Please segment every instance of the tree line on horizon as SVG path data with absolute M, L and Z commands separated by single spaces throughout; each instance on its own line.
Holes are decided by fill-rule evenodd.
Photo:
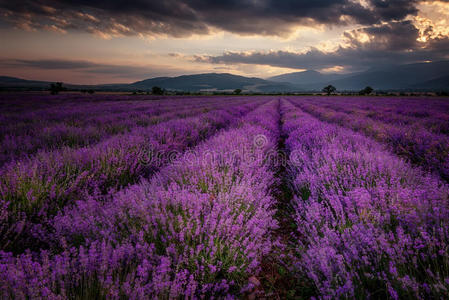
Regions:
M 63 91 L 69 90 L 63 86 L 63 82 L 56 82 L 50 84 L 49 90 L 52 95 L 56 95 Z M 332 85 L 328 85 L 322 88 L 322 92 L 329 96 L 337 91 L 336 87 Z M 156 95 L 164 95 L 168 91 L 158 86 L 153 86 L 151 90 L 151 94 Z M 375 90 L 370 86 L 366 86 L 365 88 L 359 91 L 359 95 L 369 95 Z M 81 92 L 90 94 L 94 94 L 96 90 L 90 89 L 83 90 Z M 242 94 L 242 89 L 238 88 L 233 91 L 233 94 L 238 95 Z M 136 95 L 144 93 L 144 91 L 139 90 L 132 93 Z M 150 94 L 148 90 L 146 93 Z

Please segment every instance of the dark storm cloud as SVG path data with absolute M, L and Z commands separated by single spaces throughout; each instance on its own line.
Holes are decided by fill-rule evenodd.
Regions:
M 306 52 L 302 53 L 283 51 L 259 52 L 227 52 L 219 56 L 196 56 L 195 61 L 219 64 L 254 64 L 303 69 L 321 69 L 342 66 L 349 70 L 360 70 L 375 66 L 417 62 L 428 60 L 432 61 L 449 59 L 449 37 L 430 39 L 424 43 L 418 42 L 419 30 L 409 21 L 401 21 L 375 26 L 371 26 L 345 32 L 346 46 L 340 46 L 335 52 L 325 52 L 313 47 Z M 362 43 L 362 37 L 369 36 L 370 40 Z
M 356 47 L 360 49 L 371 50 L 399 51 L 402 50 L 413 49 L 419 46 L 419 42 L 417 40 L 419 36 L 419 31 L 411 21 L 402 21 L 398 22 L 393 22 L 386 24 L 375 26 L 364 27 L 345 32 L 344 36 L 351 47 Z M 370 37 L 370 42 L 366 43 L 361 42 L 358 37 L 362 35 L 366 35 Z
M 417 0 L 368 0 L 368 6 L 364 6 L 355 1 L 347 0 L 219 0 L 212 1 L 208 0 L 137 0 L 133 1 L 115 0 L 90 1 L 86 0 L 63 0 L 59 1 L 49 0 L 20 0 L 16 1 L 0 0 L 0 9 L 5 20 L 25 29 L 77 30 L 109 35 L 166 34 L 174 36 L 187 36 L 193 34 L 207 34 L 212 27 L 240 34 L 287 35 L 293 26 L 300 24 L 345 24 L 349 23 L 369 25 L 384 21 L 401 20 L 408 15 L 417 14 L 416 6 Z
M 139 77 L 151 75 L 151 70 L 146 67 L 131 66 L 123 65 L 117 65 L 103 64 L 80 60 L 35 60 L 13 59 L 8 59 L 6 60 L 0 60 L 0 67 L 9 68 L 13 67 L 28 68 L 46 70 L 68 70 L 79 71 L 84 73 L 99 74 L 107 74 L 123 76 L 130 76 Z

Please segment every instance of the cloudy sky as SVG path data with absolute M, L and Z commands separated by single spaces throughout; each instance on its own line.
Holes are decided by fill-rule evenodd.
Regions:
M 449 59 L 449 1 L 387 0 L 136 0 L 36 0 L 0 0 L 0 74 L 24 78 L 87 84 L 129 82 L 151 77 L 211 72 L 228 73 L 265 78 L 283 73 L 311 69 L 326 72 L 353 72 L 383 65 L 442 60 Z

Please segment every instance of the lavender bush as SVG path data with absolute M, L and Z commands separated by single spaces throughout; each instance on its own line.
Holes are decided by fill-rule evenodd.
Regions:
M 381 145 L 361 135 L 340 127 L 322 122 L 295 108 L 288 102 L 283 102 L 283 108 L 286 112 L 284 130 L 289 134 L 286 144 L 292 155 L 290 175 L 296 209 L 296 220 L 298 231 L 297 249 L 299 260 L 296 267 L 299 272 L 312 279 L 318 293 L 324 298 L 354 297 L 359 298 L 379 297 L 404 298 L 437 298 L 446 293 L 449 287 L 449 226 L 449 187 L 435 176 L 423 172 L 391 154 Z

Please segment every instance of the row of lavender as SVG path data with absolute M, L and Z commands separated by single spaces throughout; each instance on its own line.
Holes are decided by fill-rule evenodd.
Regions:
M 273 200 L 270 195 L 270 189 L 275 182 L 273 166 L 266 159 L 266 154 L 275 151 L 278 135 L 278 101 L 271 101 L 250 113 L 229 130 L 223 131 L 174 161 L 149 180 L 145 180 L 105 199 L 87 198 L 65 206 L 52 221 L 51 251 L 44 250 L 17 255 L 0 251 L 0 279 L 2 297 L 61 298 L 165 298 L 205 296 L 228 296 L 242 293 L 252 288 L 247 279 L 260 270 L 262 257 L 270 251 L 273 243 L 271 233 L 278 226 L 273 217 Z M 263 136 L 262 142 L 253 140 L 255 136 Z
M 254 101 L 248 104 L 242 103 L 232 105 L 224 109 L 213 110 L 195 117 L 173 120 L 149 127 L 138 127 L 126 134 L 117 135 L 91 147 L 83 147 L 78 149 L 64 148 L 58 151 L 42 152 L 31 158 L 6 164 L 0 170 L 0 191 L 1 207 L 4 212 L 1 216 L 0 229 L 2 236 L 0 241 L 1 249 L 9 249 L 19 252 L 30 247 L 40 248 L 47 237 L 47 231 L 44 225 L 63 207 L 77 200 L 89 197 L 98 197 L 118 190 L 123 187 L 136 182 L 143 176 L 149 176 L 181 152 L 214 134 L 220 129 L 228 126 L 235 122 L 243 115 L 264 102 Z
M 449 187 L 437 177 L 424 172 L 392 154 L 381 144 L 348 129 L 320 121 L 305 113 L 287 101 L 283 101 L 282 106 L 284 121 L 283 130 L 288 136 L 286 147 L 291 153 L 292 163 L 289 170 L 290 183 L 294 192 L 295 218 L 297 229 L 296 255 L 298 259 L 294 268 L 300 277 L 311 281 L 316 293 L 325 299 L 342 298 L 433 298 L 438 299 L 447 294 L 449 287 Z
M 375 97 L 371 98 L 363 97 L 342 97 L 337 99 L 321 97 L 313 99 L 315 103 L 334 109 L 339 112 L 357 115 L 359 117 L 365 117 L 391 124 L 400 125 L 411 125 L 417 127 L 423 127 L 437 134 L 449 134 L 449 103 L 447 99 L 433 98 L 381 98 Z
M 394 152 L 416 164 L 435 172 L 439 173 L 442 178 L 449 181 L 449 135 L 441 133 L 435 133 L 425 127 L 410 121 L 410 124 L 397 124 L 373 119 L 363 115 L 353 114 L 338 111 L 333 107 L 339 107 L 338 101 L 346 101 L 343 99 L 335 99 L 335 104 L 329 104 L 328 100 L 321 100 L 317 98 L 305 99 L 294 99 L 290 99 L 303 110 L 323 120 L 336 123 L 341 125 L 363 133 L 374 138 L 379 141 L 388 145 Z M 327 107 L 321 105 L 323 101 L 328 101 Z M 358 102 L 363 100 L 352 100 Z M 445 121 L 440 121 L 447 125 Z
M 38 151 L 47 151 L 66 146 L 73 147 L 90 146 L 117 134 L 128 132 L 137 127 L 145 127 L 176 118 L 183 118 L 223 106 L 225 102 L 220 99 L 187 99 L 183 101 L 178 100 L 156 101 L 125 101 L 121 100 L 89 102 L 70 102 L 48 108 L 22 113 L 2 114 L 0 118 L 0 165 L 8 161 L 31 155 Z M 226 101 L 232 104 L 243 101 L 240 98 Z
M 0 94 L 0 109 L 4 114 L 25 113 L 42 109 L 70 105 L 93 103 L 116 101 L 124 101 L 128 102 L 135 101 L 155 101 L 159 100 L 164 101 L 178 100 L 183 101 L 201 98 L 205 99 L 211 97 L 205 96 L 176 96 L 172 95 L 168 96 L 154 95 L 142 95 L 136 96 L 128 94 L 107 93 L 103 93 L 92 95 L 85 95 L 74 92 L 72 93 L 62 93 L 58 95 L 54 95 L 50 96 L 44 93 L 4 93 Z

